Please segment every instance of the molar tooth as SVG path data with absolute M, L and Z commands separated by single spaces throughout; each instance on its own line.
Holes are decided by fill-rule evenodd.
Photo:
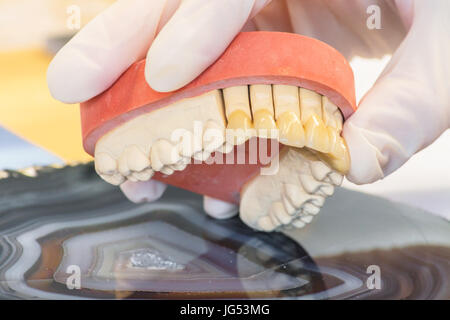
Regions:
M 293 221 L 292 225 L 297 228 L 303 228 L 305 225 L 306 224 L 299 219 L 298 219 L 294 221 Z
M 113 185 L 119 185 L 125 181 L 125 179 L 121 174 L 117 173 L 116 174 L 110 175 L 102 175 L 101 173 L 100 177 L 107 182 Z
M 134 177 L 132 173 L 131 175 L 127 176 L 127 180 L 134 182 L 138 182 L 139 180 L 135 177 Z
M 222 146 L 225 141 L 225 128 L 214 121 L 211 120 L 206 123 L 203 134 L 203 149 L 206 151 L 212 152 L 216 150 L 221 146 Z
M 234 145 L 227 142 L 225 143 L 224 143 L 221 150 L 219 150 L 221 153 L 226 154 L 230 152 L 234 149 Z
M 251 108 L 253 116 L 253 123 L 259 137 L 271 137 L 270 132 L 277 129 L 274 118 L 274 112 L 272 92 L 272 85 L 250 85 L 250 92 Z
M 332 103 L 326 96 L 323 96 L 322 99 L 323 115 L 323 119 L 326 126 L 335 128 L 339 132 L 343 131 L 342 130 L 343 118 L 341 113 L 337 106 Z
M 138 147 L 134 145 L 131 145 L 127 150 L 127 156 L 128 166 L 131 171 L 139 172 L 149 167 L 150 167 L 150 161 Z
M 292 218 L 285 210 L 284 205 L 280 202 L 274 202 L 271 207 L 270 213 L 272 217 L 276 217 L 276 220 L 282 224 L 286 225 L 287 224 L 291 222 Z M 279 223 L 278 223 L 274 225 L 279 225 Z
M 272 220 L 271 220 L 270 216 L 263 216 L 262 218 L 258 220 L 258 225 L 261 230 L 266 231 L 272 231 L 275 227 L 273 224 Z
M 273 92 L 275 115 L 277 126 L 279 130 L 279 140 L 284 144 L 296 147 L 303 147 L 305 143 L 305 133 L 300 119 L 300 105 L 298 88 L 294 86 L 282 85 L 273 85 Z
M 314 194 L 324 186 L 324 185 L 328 185 L 328 184 L 318 181 L 312 176 L 307 174 L 300 174 L 300 178 L 301 184 L 306 191 L 310 194 Z
M 174 173 L 174 170 L 171 168 L 167 166 L 163 166 L 165 167 L 161 168 L 160 172 L 166 175 L 170 175 Z
M 127 154 L 127 150 L 126 148 L 124 152 L 122 152 L 122 153 L 118 160 L 118 169 L 120 173 L 124 176 L 126 176 L 130 175 L 131 171 L 128 166 L 128 159 Z
M 227 125 L 227 129 L 233 131 L 233 133 L 235 144 L 239 144 L 243 143 L 251 137 L 251 135 L 248 131 L 253 128 L 251 111 L 249 101 L 248 90 L 248 86 L 236 86 L 223 89 L 223 94 L 225 105 L 225 110 L 228 123 Z
M 304 214 L 305 213 L 309 215 L 315 215 L 319 212 L 321 208 L 314 205 L 315 204 L 310 203 L 306 203 L 302 206 L 302 210 Z
M 154 143 L 151 149 L 151 160 L 152 168 L 156 171 L 160 171 L 166 165 L 171 165 L 177 163 L 181 158 L 178 152 L 176 147 L 166 140 L 160 139 Z
M 145 181 L 150 180 L 153 175 L 154 175 L 154 171 L 150 168 L 147 168 L 139 172 L 133 172 L 132 175 L 135 178 L 139 181 Z
M 199 161 L 205 161 L 211 156 L 211 152 L 207 151 L 201 151 L 194 154 L 193 158 Z
M 301 113 L 301 119 L 303 123 L 307 122 L 311 116 L 317 115 L 320 117 L 322 117 L 321 95 L 313 91 L 303 88 L 299 88 L 300 103 Z
M 323 184 L 325 185 L 321 185 L 316 193 L 325 197 L 330 196 L 334 193 L 334 189 L 333 185 L 329 184 Z
M 117 171 L 117 163 L 109 154 L 102 152 L 95 155 L 95 168 L 97 173 L 102 174 L 111 175 Z
M 292 216 L 293 215 L 297 212 L 297 210 L 293 205 L 289 199 L 289 198 L 286 194 L 286 190 L 282 195 L 282 202 L 285 209 L 288 214 Z
M 305 223 L 305 224 L 309 224 L 313 219 L 313 216 L 309 215 L 305 216 L 302 216 L 300 217 L 301 221 Z

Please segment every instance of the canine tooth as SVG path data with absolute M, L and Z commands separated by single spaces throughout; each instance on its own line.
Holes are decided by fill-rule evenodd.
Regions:
M 277 221 L 285 225 L 291 222 L 292 218 L 285 210 L 285 208 L 281 202 L 274 202 L 271 207 L 271 216 L 276 218 Z M 279 223 L 274 224 L 279 226 Z
M 312 221 L 313 217 L 314 216 L 308 215 L 306 216 L 304 216 L 300 217 L 301 221 L 305 223 L 306 224 L 310 223 Z
M 296 147 L 303 147 L 305 142 L 305 133 L 301 122 L 300 113 L 299 91 L 297 87 L 285 85 L 273 85 L 273 94 L 276 123 L 279 130 L 279 140 L 284 144 Z
M 305 129 L 306 140 L 305 145 L 308 147 L 324 153 L 329 152 L 329 144 L 328 131 L 322 119 L 322 99 L 320 95 L 313 91 L 302 88 L 301 87 L 299 90 L 300 97 L 301 119 Z
M 225 110 L 228 123 L 226 128 L 234 131 L 233 134 L 236 137 L 233 139 L 235 144 L 240 144 L 246 141 L 251 135 L 248 131 L 253 128 L 251 111 L 249 101 L 248 90 L 248 86 L 236 86 L 223 89 L 223 94 L 225 105 Z
M 332 103 L 326 96 L 323 96 L 322 99 L 323 115 L 323 119 L 326 126 L 335 128 L 340 133 L 342 129 L 343 119 L 342 115 L 337 106 Z
M 159 140 L 152 146 L 150 155 L 153 170 L 159 171 L 166 165 L 171 165 L 176 163 L 180 161 L 181 157 L 176 147 L 166 140 L 163 139 Z
M 335 170 L 343 174 L 347 173 L 349 169 L 350 165 L 350 158 L 348 150 L 346 145 L 344 139 L 340 137 L 333 147 L 333 150 L 328 154 L 316 154 L 319 158 L 327 163 Z
M 266 137 L 270 137 L 271 130 L 277 129 L 274 118 L 274 112 L 272 92 L 272 85 L 250 85 L 250 93 L 251 109 L 253 116 L 253 121 L 255 129 L 257 130 L 258 136 Z
M 117 168 L 117 164 L 115 160 L 108 154 L 103 152 L 95 155 L 95 167 L 97 172 L 101 174 L 103 174 L 110 175 L 116 172 Z
M 329 139 L 328 130 L 322 120 L 318 115 L 312 115 L 304 125 L 305 129 L 306 140 L 305 145 L 310 148 L 318 151 L 324 153 L 328 153 L 330 150 L 330 144 Z
M 110 175 L 106 175 L 100 174 L 100 177 L 107 182 L 113 185 L 119 185 L 125 181 L 125 179 L 121 174 L 117 173 L 116 174 Z

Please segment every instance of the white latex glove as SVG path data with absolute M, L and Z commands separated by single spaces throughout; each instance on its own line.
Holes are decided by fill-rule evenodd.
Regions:
M 148 49 L 146 72 L 147 81 L 155 90 L 168 91 L 178 89 L 192 80 L 219 57 L 235 35 L 246 25 L 246 29 L 294 32 L 317 38 L 335 47 L 349 59 L 355 56 L 379 58 L 394 52 L 392 60 L 377 82 L 361 102 L 358 110 L 345 124 L 343 133 L 350 151 L 352 163 L 348 178 L 355 183 L 369 183 L 381 178 L 395 170 L 414 154 L 432 142 L 450 125 L 450 90 L 449 86 L 450 70 L 450 17 L 450 2 L 446 0 L 378 0 L 313 1 L 303 0 L 276 0 L 259 12 L 270 1 L 246 0 L 196 0 L 174 1 L 119 0 L 80 31 L 55 57 L 48 70 L 48 85 L 54 97 L 65 102 L 81 102 L 97 95 L 109 87 L 128 66 L 145 55 Z M 366 25 L 368 6 L 377 4 L 381 10 L 381 30 L 369 30 Z

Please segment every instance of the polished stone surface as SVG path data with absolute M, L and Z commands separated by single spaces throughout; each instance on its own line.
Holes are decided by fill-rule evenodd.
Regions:
M 203 214 L 201 196 L 170 187 L 163 198 L 155 203 L 135 205 L 127 201 L 118 188 L 108 185 L 97 177 L 91 164 L 60 169 L 40 168 L 35 178 L 9 171 L 8 178 L 0 180 L 0 298 L 35 298 L 58 299 L 87 298 L 267 298 L 352 299 L 397 298 L 416 299 L 450 298 L 450 226 L 449 222 L 422 211 L 356 192 L 341 189 L 328 201 L 320 214 L 307 228 L 280 233 L 262 233 L 251 230 L 236 218 L 225 220 L 214 220 Z M 367 282 L 370 276 L 370 266 L 379 267 L 381 275 L 381 289 L 368 289 Z M 75 277 L 80 274 L 80 289 L 76 288 Z

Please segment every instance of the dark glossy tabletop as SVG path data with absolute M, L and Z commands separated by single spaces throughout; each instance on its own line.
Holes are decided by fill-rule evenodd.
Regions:
M 58 299 L 87 298 L 252 298 L 367 299 L 382 298 L 395 299 L 450 298 L 450 223 L 423 211 L 364 194 L 339 188 L 310 226 L 304 229 L 288 231 L 284 233 L 261 233 L 249 229 L 239 219 L 215 220 L 206 216 L 202 209 L 201 196 L 170 187 L 161 200 L 153 203 L 135 205 L 126 200 L 118 188 L 106 184 L 96 176 L 92 164 L 61 168 L 40 168 L 36 177 L 30 177 L 14 172 L 8 172 L 8 177 L 0 180 L 0 298 L 35 298 Z M 373 271 L 379 270 L 380 288 L 373 288 Z M 79 275 L 79 288 L 74 278 Z

